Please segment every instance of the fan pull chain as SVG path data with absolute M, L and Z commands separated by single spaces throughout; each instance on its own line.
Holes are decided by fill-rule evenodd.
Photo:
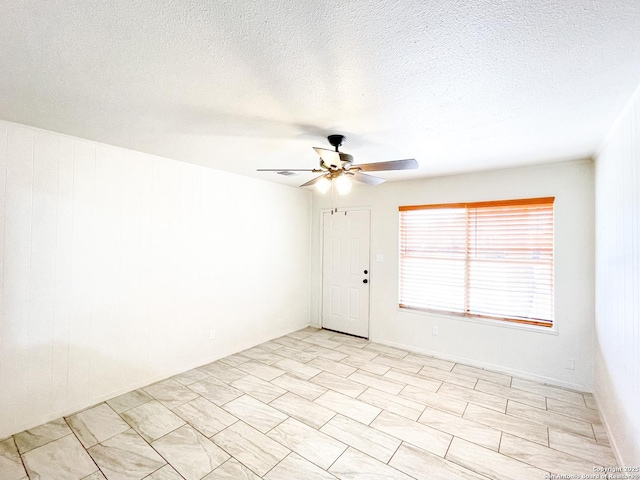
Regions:
M 332 215 L 338 212 L 337 205 L 337 191 L 334 179 L 331 179 L 331 186 L 332 206 Z

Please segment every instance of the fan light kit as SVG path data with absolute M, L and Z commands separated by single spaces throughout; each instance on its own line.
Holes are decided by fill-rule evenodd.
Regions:
M 332 184 L 331 180 L 323 176 L 323 177 L 318 180 L 315 184 L 317 190 L 323 194 L 324 194 L 331 188 Z
M 334 185 L 339 195 L 347 195 L 352 189 L 352 180 L 370 185 L 377 185 L 386 181 L 382 178 L 362 173 L 372 171 L 409 170 L 419 168 L 416 159 L 409 159 L 363 164 L 353 164 L 353 157 L 338 150 L 346 138 L 342 135 L 328 135 L 328 140 L 335 150 L 314 147 L 315 152 L 320 156 L 320 169 L 258 169 L 258 171 L 269 171 L 281 174 L 285 172 L 308 172 L 321 173 L 323 174 L 301 185 L 301 187 L 314 185 L 319 192 L 325 195 Z

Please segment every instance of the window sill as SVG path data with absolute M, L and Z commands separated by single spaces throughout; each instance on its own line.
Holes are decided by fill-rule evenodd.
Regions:
M 397 306 L 396 310 L 403 313 L 423 315 L 448 320 L 453 320 L 479 324 L 490 326 L 528 331 L 533 333 L 537 333 L 554 335 L 558 335 L 557 325 L 554 321 L 553 327 L 549 327 L 534 325 L 530 325 L 525 323 L 511 322 L 507 320 L 497 320 L 481 317 L 462 315 L 437 311 L 429 311 Z

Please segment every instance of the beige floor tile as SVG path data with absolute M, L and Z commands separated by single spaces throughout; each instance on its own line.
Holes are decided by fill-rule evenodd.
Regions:
M 419 480 L 486 480 L 487 477 L 481 476 L 463 467 L 449 461 L 441 457 L 406 443 L 403 442 L 389 463 L 389 465 Z
M 373 358 L 372 362 L 384 365 L 389 366 L 397 370 L 401 370 L 410 373 L 417 373 L 421 368 L 421 366 L 411 362 L 406 361 L 402 359 L 381 354 Z
M 460 364 L 456 364 L 453 368 L 451 372 L 469 376 L 473 378 L 480 379 L 505 386 L 511 386 L 512 377 L 506 374 L 494 372 L 480 368 Z
M 273 351 L 265 350 L 259 347 L 255 347 L 248 350 L 241 352 L 242 355 L 256 361 L 269 365 L 271 365 L 283 359 L 285 357 L 280 354 L 281 350 Z
M 241 463 L 260 476 L 263 476 L 289 454 L 290 450 L 241 421 L 236 423 L 214 436 L 212 440 L 219 446 L 234 457 Z
M 358 347 L 362 347 L 366 346 L 369 342 L 368 340 L 363 338 L 340 334 L 337 334 L 329 338 L 331 340 L 336 341 L 342 344 L 350 345 Z
M 320 338 L 312 335 L 302 340 L 304 342 L 310 343 L 319 346 L 330 349 L 334 349 L 337 347 L 341 346 L 341 344 L 337 342 L 329 340 L 328 338 Z
M 470 470 L 496 480 L 539 480 L 547 478 L 548 472 L 534 467 L 509 457 L 458 438 L 454 438 L 446 455 L 446 459 Z
M 83 479 L 99 469 L 74 435 L 71 434 L 30 451 L 22 456 L 28 474 L 31 479 L 79 480 Z
M 430 379 L 422 375 L 396 370 L 394 367 L 383 376 L 385 378 L 409 385 L 411 385 L 422 389 L 428 391 L 436 392 L 442 386 L 442 381 Z
M 219 361 L 217 361 L 198 368 L 199 370 L 220 381 L 228 384 L 242 378 L 247 375 L 247 373 L 234 367 Z M 148 389 L 144 389 L 149 393 Z
M 442 395 L 482 406 L 504 413 L 507 405 L 507 399 L 493 395 L 444 382 L 437 393 Z
M 315 333 L 321 332 L 323 330 L 317 330 L 316 332 L 312 332 L 300 331 L 293 332 L 285 336 L 299 340 L 306 338 Z
M 220 406 L 243 395 L 244 393 L 212 377 L 207 377 L 206 379 L 193 383 L 187 387 L 191 390 L 215 404 Z
M 159 452 L 175 470 L 187 480 L 199 480 L 230 458 L 228 454 L 190 426 L 186 425 L 151 443 L 153 448 Z
M 236 422 L 237 418 L 216 405 L 201 397 L 175 408 L 173 412 L 205 436 L 210 437 Z
M 319 339 L 330 340 L 336 342 L 340 344 L 343 343 L 342 339 L 348 335 L 341 333 L 337 331 L 325 329 L 319 329 L 318 331 L 313 333 L 304 339 L 301 339 L 306 341 L 313 338 Z
M 273 343 L 281 344 L 279 345 L 283 346 L 287 346 L 291 348 L 304 351 L 307 346 L 311 345 L 310 343 L 304 342 L 300 340 L 290 338 L 285 336 L 286 337 L 282 337 L 272 340 Z
M 204 477 L 202 480 L 261 480 L 258 476 L 249 469 L 233 458 L 231 458 Z
M 140 480 L 151 474 L 165 465 L 165 460 L 141 437 L 131 429 L 87 450 L 90 455 L 109 480 Z
M 507 414 L 526 419 L 551 427 L 584 436 L 589 438 L 594 439 L 593 431 L 591 424 L 577 420 L 569 418 L 563 415 L 553 412 L 542 410 L 515 402 L 509 400 L 507 410 Z
M 430 366 L 423 366 L 419 372 L 419 374 L 431 379 L 441 381 L 445 381 L 451 384 L 473 389 L 477 383 L 477 379 L 454 372 L 450 372 Z
M 19 433 L 14 435 L 15 442 L 20 453 L 24 453 L 38 447 L 73 433 L 63 418 L 60 418 L 53 421 Z
M 321 373 L 322 370 L 297 361 L 290 358 L 286 358 L 274 364 L 274 366 L 293 375 L 307 380 Z
M 165 466 L 161 468 L 144 479 L 147 480 L 183 480 L 183 477 L 178 474 L 173 467 L 169 465 L 165 465 Z
M 409 352 L 402 350 L 389 346 L 381 344 L 373 343 L 369 343 L 363 346 L 364 349 L 369 350 L 385 355 L 393 357 L 402 358 L 406 357 Z
M 411 477 L 399 471 L 352 448 L 348 448 L 342 456 L 333 464 L 329 470 L 330 473 L 343 480 L 367 479 L 394 480 L 411 480 Z
M 549 446 L 554 449 L 576 456 L 589 461 L 596 462 L 601 465 L 608 466 L 616 466 L 616 460 L 610 447 L 605 445 L 598 444 L 581 436 L 568 433 L 552 428 L 549 429 Z
M 387 434 L 435 454 L 444 457 L 451 442 L 452 436 L 448 434 L 425 425 L 388 412 L 383 411 L 371 424 L 372 427 Z
M 311 383 L 310 382 L 288 374 L 275 378 L 271 383 L 292 393 L 311 401 L 315 399 L 327 391 L 327 389 L 318 385 Z
M 592 424 L 592 425 L 597 443 L 602 444 L 609 446 L 610 445 L 609 441 L 608 436 L 604 427 L 602 424 Z
M 244 395 L 224 405 L 222 408 L 234 416 L 238 418 L 264 434 L 288 418 L 284 413 L 248 395 Z
M 244 356 L 239 353 L 220 359 L 219 361 L 230 366 L 236 367 L 251 360 L 247 357 Z
M 368 360 L 361 358 L 353 356 L 348 356 L 339 362 L 366 372 L 382 376 L 388 371 L 389 371 L 391 367 L 385 365 L 374 363 Z
M 285 375 L 285 371 L 279 369 L 253 360 L 251 360 L 238 366 L 237 368 L 247 373 L 255 376 L 263 380 L 267 381 L 271 381 L 281 375 Z
M 291 393 L 288 393 L 269 403 L 271 406 L 292 417 L 308 425 L 317 429 L 321 427 L 335 415 L 335 412 L 311 401 Z
M 585 402 L 585 406 L 591 409 L 597 410 L 597 405 L 595 399 L 593 395 L 589 393 L 584 393 L 583 396 Z
M 400 445 L 400 440 L 373 428 L 362 424 L 342 415 L 337 415 L 323 426 L 320 431 L 384 463 L 387 463 Z
M 268 403 L 287 392 L 287 391 L 271 382 L 267 382 L 251 375 L 247 375 L 242 378 L 231 383 L 231 386 L 265 403 Z
M 132 408 L 137 407 L 154 399 L 142 390 L 138 389 L 119 396 L 109 400 L 106 403 L 117 413 L 121 413 Z
M 355 346 L 347 345 L 340 345 L 333 351 L 342 352 L 345 356 L 350 356 L 370 361 L 378 356 L 378 353 L 373 351 L 363 349 Z
M 179 406 L 198 397 L 197 393 L 173 379 L 169 379 L 151 385 L 142 389 L 148 394 L 168 408 L 171 409 Z
M 304 351 L 315 355 L 319 357 L 325 358 L 336 361 L 340 361 L 345 358 L 348 357 L 348 353 L 344 353 L 344 352 L 326 348 L 315 345 L 310 345 L 304 349 Z
M 589 463 L 583 459 L 516 437 L 509 434 L 503 434 L 499 452 L 510 457 L 554 474 L 575 475 L 581 475 L 586 474 L 593 475 L 595 472 L 593 467 L 601 467 L 601 465 Z
M 322 406 L 330 410 L 348 417 L 367 425 L 380 414 L 381 409 L 339 393 L 329 390 L 314 401 L 318 405 Z
M 348 379 L 376 389 L 396 396 L 406 385 L 406 384 L 364 371 L 358 370 L 349 376 Z
M 431 408 L 427 408 L 419 418 L 418 422 L 441 431 L 461 438 L 492 450 L 497 451 L 500 445 L 501 431 L 455 415 Z
M 259 345 L 260 348 L 266 351 L 274 352 L 279 349 L 283 347 L 283 345 L 275 342 L 274 341 L 270 341 Z
M 291 453 L 270 471 L 264 478 L 267 480 L 291 480 L 295 479 L 314 480 L 335 480 L 336 477 L 294 453 Z
M 324 358 L 320 357 L 316 357 L 307 363 L 309 365 L 322 370 L 329 373 L 343 377 L 347 377 L 358 370 L 356 368 L 345 364 Z
M 116 413 L 106 404 L 103 403 L 96 406 L 70 416 L 66 419 L 69 425 L 86 449 L 91 447 L 114 436 L 129 430 L 130 426 Z
M 390 394 L 371 388 L 369 388 L 359 396 L 357 399 L 369 404 L 415 421 L 418 419 L 424 410 L 425 405 L 419 403 L 404 397 Z
M 325 434 L 294 419 L 290 418 L 280 424 L 266 435 L 307 460 L 326 470 L 342 453 L 348 446 L 332 437 Z
M 13 437 L 10 437 L 0 441 L 0 477 L 4 480 L 20 480 L 26 477 L 27 475 Z
M 281 348 L 274 352 L 276 354 L 281 357 L 276 361 L 282 360 L 284 358 L 289 358 L 297 361 L 303 363 L 307 363 L 317 358 L 317 355 L 307 352 L 289 347 L 285 346 L 281 346 Z
M 475 390 L 509 399 L 541 409 L 546 409 L 546 398 L 542 395 L 510 387 L 497 384 L 480 379 L 475 386 Z
M 451 371 L 455 365 L 455 363 L 450 361 L 445 360 L 429 356 L 410 353 L 403 359 L 408 362 L 415 363 L 422 366 L 428 366 L 440 369 L 444 371 Z
M 366 390 L 367 386 L 362 384 L 325 371 L 321 372 L 309 380 L 310 382 L 351 397 L 355 398 Z
M 316 333 L 322 331 L 322 328 L 310 325 L 306 327 L 298 331 L 308 333 Z
M 559 413 L 569 417 L 594 424 L 601 424 L 601 420 L 598 411 L 584 406 L 580 406 L 551 398 L 547 398 L 547 410 Z
M 579 393 L 561 388 L 542 384 L 528 380 L 518 378 L 514 377 L 512 381 L 511 387 L 563 401 L 581 406 L 584 406 L 584 397 Z
M 207 377 L 207 374 L 197 369 L 193 369 L 174 376 L 173 379 L 181 384 L 186 386 L 196 382 L 202 380 Z
M 479 423 L 542 445 L 548 447 L 548 428 L 541 424 L 518 417 L 505 414 L 470 403 L 464 413 L 464 418 L 474 421 Z
M 121 414 L 125 421 L 141 435 L 147 442 L 151 442 L 176 429 L 185 424 L 183 420 L 155 400 L 126 411 Z
M 107 479 L 103 474 L 102 472 L 98 471 L 97 471 L 83 478 L 82 480 L 107 480 Z M 28 480 L 26 476 L 24 480 Z M 150 477 L 145 477 L 148 478 L 152 478 Z M 177 480 L 181 480 L 183 479 L 179 479 Z
M 405 398 L 412 400 L 423 405 L 431 407 L 457 415 L 462 416 L 468 404 L 466 401 L 460 400 L 442 395 L 431 391 L 424 390 L 420 388 L 409 385 L 400 392 L 399 396 Z

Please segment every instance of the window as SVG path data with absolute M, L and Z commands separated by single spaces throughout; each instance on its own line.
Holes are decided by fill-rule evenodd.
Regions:
M 465 316 L 489 318 L 552 327 L 554 313 L 553 290 L 553 209 L 554 197 L 546 198 L 470 203 L 411 206 L 400 207 L 400 291 L 399 306 L 403 308 L 432 311 L 441 311 Z

